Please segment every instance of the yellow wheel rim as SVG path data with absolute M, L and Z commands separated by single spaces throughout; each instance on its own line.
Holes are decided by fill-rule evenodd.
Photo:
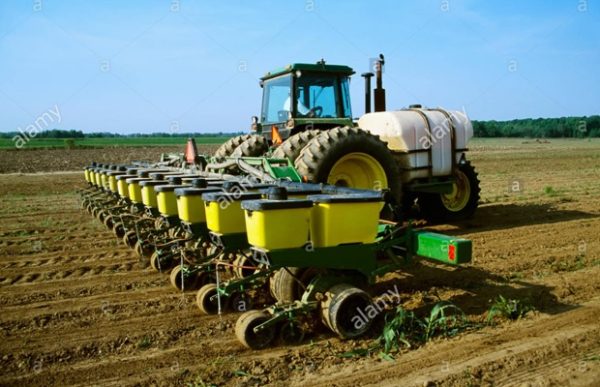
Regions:
M 457 171 L 455 176 L 456 180 L 453 186 L 452 192 L 448 194 L 441 194 L 442 201 L 446 209 L 453 212 L 457 212 L 465 208 L 468 202 L 470 197 L 470 193 L 471 189 L 469 180 L 467 176 L 461 171 Z
M 388 183 L 385 171 L 379 162 L 374 158 L 368 154 L 356 152 L 348 154 L 339 159 L 333 166 L 328 176 L 327 183 L 339 186 L 363 189 L 372 189 L 379 190 L 388 188 Z

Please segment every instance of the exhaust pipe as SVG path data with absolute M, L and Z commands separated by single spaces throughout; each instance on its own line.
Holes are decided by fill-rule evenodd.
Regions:
M 370 113 L 371 111 L 371 79 L 374 75 L 373 73 L 369 72 L 361 74 L 361 76 L 366 79 L 365 80 L 365 114 Z
M 383 66 L 385 62 L 383 54 L 380 54 L 377 61 L 376 70 L 376 87 L 374 90 L 374 112 L 381 112 L 386 110 L 385 91 L 382 85 L 382 78 Z

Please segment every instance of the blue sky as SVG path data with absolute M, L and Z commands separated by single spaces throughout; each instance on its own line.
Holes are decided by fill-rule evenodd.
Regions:
M 359 74 L 368 70 L 370 58 L 386 54 L 385 83 L 389 109 L 401 108 L 413 103 L 466 110 L 472 119 L 504 119 L 600 114 L 600 2 L 591 0 L 535 1 L 330 1 L 326 0 L 252 1 L 103 1 L 3 0 L 0 4 L 0 131 L 12 131 L 29 124 L 42 114 L 58 105 L 62 118 L 58 128 L 126 133 L 164 131 L 199 132 L 248 130 L 251 116 L 259 113 L 261 92 L 257 79 L 269 70 L 293 62 L 313 62 L 323 58 L 329 63 L 351 65 Z M 363 81 L 355 74 L 352 84 L 353 114 L 357 117 L 363 114 Z

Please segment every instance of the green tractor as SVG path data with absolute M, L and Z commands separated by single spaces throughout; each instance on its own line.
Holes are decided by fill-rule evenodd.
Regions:
M 472 124 L 464 112 L 425 108 L 420 105 L 413 105 L 404 109 L 386 111 L 385 92 L 382 83 L 384 59 L 382 54 L 375 63 L 376 72 L 362 74 L 365 80 L 365 114 L 357 120 L 352 117 L 349 84 L 354 71 L 348 66 L 327 64 L 322 60 L 314 64 L 296 63 L 270 72 L 261 78 L 260 84 L 263 89 L 261 116 L 252 118 L 251 133 L 231 138 L 216 151 L 215 158 L 238 157 L 268 157 L 276 159 L 289 159 L 305 182 L 324 183 L 353 188 L 387 190 L 391 193 L 391 204 L 387 217 L 399 217 L 400 213 L 420 211 L 420 216 L 428 219 L 453 221 L 468 218 L 476 211 L 479 198 L 479 182 L 474 167 L 466 160 L 467 144 L 473 134 Z M 371 79 L 374 75 L 377 81 L 374 91 L 374 109 L 371 113 Z

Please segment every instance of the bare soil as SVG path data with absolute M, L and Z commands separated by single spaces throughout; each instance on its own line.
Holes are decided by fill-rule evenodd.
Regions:
M 474 240 L 474 262 L 455 270 L 420 261 L 401 273 L 388 274 L 376 285 L 375 293 L 398 286 L 402 306 L 421 314 L 441 299 L 461 307 L 472 321 L 483 322 L 491 300 L 499 294 L 528 302 L 537 309 L 517 322 L 505 322 L 462 333 L 450 339 L 441 338 L 395 355 L 395 361 L 383 360 L 376 354 L 348 359 L 341 354 L 372 345 L 374 338 L 342 341 L 324 331 L 309 338 L 301 345 L 253 352 L 239 345 L 232 331 L 237 315 L 202 316 L 194 305 L 194 293 L 179 294 L 170 287 L 165 276 L 140 267 L 132 252 L 121 244 L 99 222 L 80 209 L 75 189 L 83 186 L 81 173 L 0 175 L 0 353 L 0 385 L 279 385 L 316 385 L 349 386 L 363 385 L 420 386 L 514 385 L 521 386 L 600 386 L 600 146 L 588 146 L 575 150 L 552 143 L 521 147 L 474 149 L 470 157 L 482 180 L 482 205 L 473 219 L 456 225 L 439 225 L 432 228 Z M 85 164 L 91 159 L 79 154 L 76 162 Z
M 0 149 L 0 173 L 12 173 L 19 172 L 24 173 L 58 171 L 72 171 L 81 170 L 93 161 L 104 163 L 128 163 L 134 161 L 157 161 L 162 153 L 181 153 L 184 149 L 180 146 L 168 146 L 128 147 L 116 146 L 102 148 L 76 149 Z M 199 153 L 213 154 L 218 145 L 198 145 Z

